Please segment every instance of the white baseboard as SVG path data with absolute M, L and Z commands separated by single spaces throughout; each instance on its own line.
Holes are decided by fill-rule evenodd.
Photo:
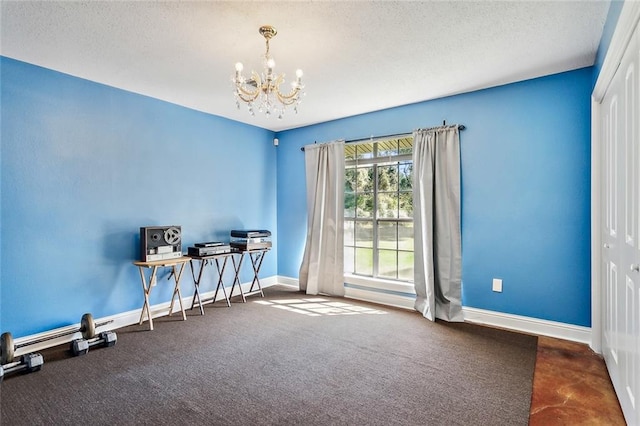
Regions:
M 279 276 L 276 276 L 277 282 L 279 285 L 283 285 L 289 287 L 293 287 L 299 289 L 299 283 L 298 279 L 284 276 L 277 275 Z
M 529 317 L 484 310 L 470 307 L 463 307 L 464 321 L 485 325 L 493 326 L 526 333 L 530 334 L 547 336 L 581 343 L 590 344 L 591 340 L 591 328 Z
M 516 315 L 468 307 L 462 307 L 463 315 L 466 322 L 501 328 L 536 335 L 546 336 L 588 344 L 591 342 L 591 329 L 586 327 Z M 345 297 L 390 306 L 413 310 L 415 298 L 402 296 L 373 290 L 367 290 L 363 288 L 345 287 Z M 294 278 L 278 276 L 278 283 L 298 287 L 298 280 Z
M 502 328 L 515 331 L 558 338 L 587 344 L 591 343 L 591 328 L 575 325 L 468 307 L 463 307 L 464 318 L 466 322 Z M 15 350 L 15 357 L 26 353 L 35 352 L 51 347 L 67 343 L 82 337 L 81 333 L 77 332 L 35 343 L 33 342 L 63 333 L 70 333 L 81 328 L 79 323 L 48 331 L 15 339 L 14 344 L 23 346 Z M 345 286 L 345 297 L 383 305 L 413 310 L 415 298 Z M 98 328 L 98 332 L 117 329 L 138 323 L 140 318 L 141 308 L 93 320 L 98 324 L 109 322 Z M 281 285 L 299 289 L 299 283 L 297 279 L 289 277 L 276 275 L 259 279 L 263 289 L 275 285 Z M 151 306 L 151 316 L 155 318 L 168 315 L 169 301 Z M 193 295 L 182 298 L 184 308 L 189 310 Z M 203 300 L 213 298 L 215 290 L 200 294 Z M 242 284 L 243 292 L 248 292 L 252 284 L 248 282 Z M 225 296 L 219 291 L 216 301 L 222 300 Z M 173 313 L 179 312 L 179 304 L 175 302 Z M 236 290 L 234 297 L 240 294 Z M 226 287 L 228 293 L 231 287 Z

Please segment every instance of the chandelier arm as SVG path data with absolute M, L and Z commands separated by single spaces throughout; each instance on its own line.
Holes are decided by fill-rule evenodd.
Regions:
M 301 87 L 299 86 L 294 87 L 289 93 L 285 94 L 280 91 L 280 85 L 284 83 L 284 74 L 280 74 L 274 82 L 275 88 L 274 92 L 276 96 L 280 102 L 287 106 L 294 104 L 297 100 Z
M 297 88 L 292 90 L 289 94 L 282 94 L 279 90 L 279 88 L 276 92 L 276 95 L 279 101 L 285 105 L 289 106 L 297 102 L 299 96 L 300 88 Z
M 257 99 L 261 92 L 262 83 L 260 78 L 258 74 L 254 70 L 250 81 L 254 81 L 256 84 L 256 88 L 254 91 L 248 90 L 241 84 L 236 82 L 237 95 L 245 102 L 252 102 Z
M 237 86 L 236 89 L 237 89 L 236 93 L 239 98 L 246 102 L 250 102 L 254 100 L 259 96 L 260 92 L 259 90 L 254 91 L 250 91 L 243 88 L 244 87 Z
M 240 90 L 242 91 L 236 92 L 236 96 L 242 100 L 244 102 L 249 103 L 254 101 L 258 97 L 259 93 L 252 94 L 247 92 L 243 92 L 241 88 Z

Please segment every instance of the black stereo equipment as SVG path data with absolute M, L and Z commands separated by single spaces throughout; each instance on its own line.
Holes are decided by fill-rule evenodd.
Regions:
M 150 227 L 140 227 L 140 254 L 142 262 L 154 261 L 178 258 L 182 257 L 181 232 L 181 226 L 154 226 Z
M 231 249 L 230 245 L 221 243 L 220 245 L 203 247 L 195 246 L 197 247 L 188 247 L 188 255 L 195 257 L 203 257 L 210 256 L 218 254 L 229 253 Z
M 231 240 L 230 244 L 234 249 L 243 251 L 258 250 L 266 250 L 272 248 L 271 237 L 271 232 L 267 230 L 231 230 Z
M 195 243 L 194 246 L 197 247 L 213 247 L 225 245 L 224 244 L 223 242 L 203 242 L 201 243 Z
M 265 238 L 271 236 L 271 232 L 267 230 L 231 230 L 231 237 L 236 238 Z

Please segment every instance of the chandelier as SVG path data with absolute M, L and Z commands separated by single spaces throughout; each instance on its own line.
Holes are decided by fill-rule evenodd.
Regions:
M 283 93 L 279 88 L 284 82 L 284 74 L 274 75 L 275 62 L 269 52 L 269 42 L 277 33 L 276 29 L 268 25 L 260 27 L 259 32 L 266 40 L 266 51 L 263 57 L 263 70 L 261 74 L 253 71 L 248 79 L 242 75 L 243 65 L 239 61 L 235 66 L 236 73 L 233 79 L 236 104 L 240 110 L 240 101 L 246 103 L 250 114 L 254 116 L 254 107 L 257 107 L 259 112 L 263 113 L 268 117 L 275 113 L 281 120 L 287 107 L 293 105 L 294 112 L 297 113 L 297 107 L 301 101 L 300 97 L 304 94 L 302 80 L 303 72 L 299 68 L 296 72 L 296 80 L 291 83 L 291 90 L 287 93 Z

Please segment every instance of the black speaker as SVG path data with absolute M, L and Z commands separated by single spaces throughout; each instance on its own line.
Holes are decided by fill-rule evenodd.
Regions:
M 141 260 L 145 262 L 152 261 L 171 259 L 182 257 L 181 232 L 181 226 L 155 226 L 151 227 L 140 227 L 140 252 Z

